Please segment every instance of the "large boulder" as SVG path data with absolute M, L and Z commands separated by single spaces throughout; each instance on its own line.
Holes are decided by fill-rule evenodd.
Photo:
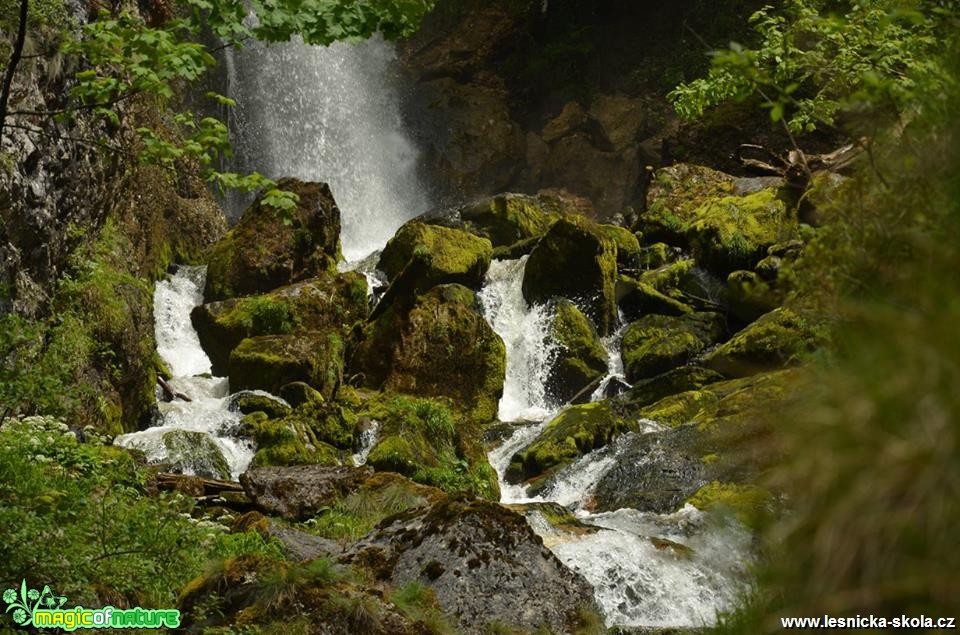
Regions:
M 300 465 L 296 466 L 252 468 L 240 476 L 240 482 L 248 496 L 257 508 L 265 513 L 280 516 L 289 520 L 302 521 L 313 517 L 332 506 L 336 501 L 359 488 L 372 473 L 372 469 L 346 466 Z
M 683 302 L 665 294 L 649 283 L 636 280 L 626 275 L 620 275 L 614 288 L 616 302 L 626 319 L 631 321 L 647 315 L 681 316 L 692 312 L 693 308 Z
M 583 313 L 569 300 L 561 299 L 556 302 L 555 313 L 548 337 L 556 347 L 547 381 L 547 391 L 557 403 L 566 403 L 578 394 L 582 389 L 605 375 L 608 367 L 607 354 L 595 329 Z
M 569 570 L 546 548 L 521 515 L 495 503 L 461 498 L 447 498 L 427 508 L 410 510 L 387 519 L 339 558 L 342 563 L 368 568 L 377 579 L 397 587 L 416 582 L 429 587 L 446 613 L 453 617 L 460 632 L 470 635 L 488 633 L 495 622 L 530 632 L 546 628 L 553 632 L 575 632 L 583 611 L 596 612 L 591 586 L 579 575 Z
M 479 236 L 487 237 L 495 247 L 506 247 L 527 239 L 541 236 L 546 233 L 552 224 L 566 214 L 576 213 L 577 208 L 564 198 L 547 194 L 533 196 L 521 194 L 506 193 L 492 197 L 481 199 L 462 207 L 459 212 L 459 217 L 464 229 Z
M 505 378 L 505 346 L 484 318 L 474 292 L 460 285 L 441 285 L 414 299 L 412 308 L 407 309 L 398 303 L 393 304 L 369 325 L 351 360 L 351 373 L 362 373 L 365 384 L 372 388 L 427 397 L 447 397 L 478 418 L 487 421 L 495 418 Z
M 368 307 L 366 278 L 354 271 L 341 274 L 325 274 L 313 279 L 285 286 L 264 295 L 231 299 L 206 304 L 193 308 L 191 320 L 203 347 L 211 360 L 213 373 L 219 375 L 226 374 L 231 351 L 246 338 L 267 335 L 280 335 L 313 331 L 345 334 L 352 324 L 366 317 Z
M 824 343 L 825 339 L 821 330 L 793 311 L 787 308 L 778 308 L 764 315 L 735 335 L 728 341 L 710 353 L 703 362 L 706 366 L 731 377 L 743 377 L 762 371 L 799 363 L 804 355 L 811 353 Z
M 297 194 L 299 201 L 294 209 L 284 210 L 265 204 L 262 193 L 244 213 L 235 227 L 216 243 L 210 252 L 204 297 L 209 301 L 262 293 L 284 285 L 314 277 L 321 273 L 334 270 L 339 259 L 340 213 L 329 187 L 325 183 L 304 182 L 290 178 L 279 180 L 278 188 Z
M 570 216 L 556 222 L 533 250 L 527 262 L 522 287 L 524 298 L 530 303 L 543 303 L 558 297 L 563 297 L 576 301 L 593 321 L 600 335 L 605 336 L 615 330 L 617 319 L 616 288 L 617 276 L 617 245 L 597 225 L 582 217 Z
M 715 313 L 694 313 L 679 317 L 648 315 L 631 324 L 624 333 L 621 350 L 627 379 L 631 383 L 656 376 L 685 363 L 710 345 L 720 340 L 723 334 L 723 317 Z
M 506 476 L 508 481 L 514 483 L 546 475 L 556 471 L 590 451 L 604 446 L 622 433 L 636 427 L 632 421 L 619 417 L 611 408 L 609 402 L 597 402 L 569 407 L 554 418 L 532 444 L 513 455 Z
M 241 431 L 244 436 L 254 440 L 257 449 L 250 468 L 277 466 L 306 465 L 340 465 L 350 450 L 339 449 L 319 438 L 311 424 L 320 423 L 303 416 L 303 413 L 290 414 L 278 419 L 271 419 L 265 412 L 259 411 L 245 416 L 241 422 Z
M 217 479 L 229 479 L 231 475 L 229 467 L 220 449 L 210 435 L 204 432 L 192 431 L 181 429 L 175 429 L 163 434 L 162 439 L 166 456 L 164 463 L 168 464 L 167 470 L 176 473 L 181 473 Z
M 331 398 L 342 380 L 344 352 L 343 340 L 334 333 L 309 332 L 300 334 L 260 336 L 245 339 L 231 352 L 228 365 L 231 390 L 263 390 L 277 395 L 281 387 L 289 383 L 301 381 L 309 384 L 318 390 L 326 398 Z

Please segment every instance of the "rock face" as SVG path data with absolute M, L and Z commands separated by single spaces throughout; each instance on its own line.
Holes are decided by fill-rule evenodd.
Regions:
M 454 618 L 462 632 L 469 634 L 485 633 L 488 625 L 495 621 L 530 631 L 545 627 L 555 632 L 573 632 L 580 611 L 594 609 L 592 589 L 582 577 L 566 568 L 543 544 L 521 515 L 497 504 L 479 500 L 447 498 L 427 508 L 404 512 L 385 521 L 343 555 L 339 561 L 369 568 L 378 578 L 397 586 L 416 581 L 432 589 L 441 607 Z
M 275 394 L 279 393 L 281 387 L 288 383 L 302 381 L 316 388 L 326 399 L 331 397 L 342 379 L 343 369 L 343 341 L 334 333 L 327 334 L 312 332 L 303 334 L 262 336 L 245 339 L 231 352 L 228 365 L 231 390 L 263 390 Z
M 395 303 L 369 326 L 351 361 L 351 373 L 363 373 L 365 383 L 373 388 L 427 397 L 450 397 L 462 410 L 474 412 L 478 419 L 488 421 L 495 418 L 505 376 L 506 352 L 502 341 L 485 320 L 473 292 L 459 285 L 442 285 L 415 299 L 412 309 L 407 310 Z
M 311 518 L 350 492 L 357 489 L 372 473 L 372 469 L 341 466 L 302 465 L 285 467 L 268 467 L 252 469 L 241 475 L 240 480 L 248 497 L 252 500 L 257 508 L 266 513 L 278 515 L 289 520 L 305 520 Z
M 715 313 L 695 313 L 679 317 L 648 315 L 632 323 L 624 334 L 622 342 L 622 354 L 627 380 L 632 383 L 638 380 L 654 377 L 686 362 L 709 345 L 719 340 L 723 333 L 723 317 Z
M 264 204 L 262 194 L 244 213 L 237 225 L 213 246 L 209 259 L 204 298 L 214 301 L 266 292 L 284 285 L 314 277 L 324 272 L 333 271 L 339 258 L 340 212 L 327 185 L 287 178 L 280 181 L 277 187 L 298 194 L 299 200 L 295 209 L 283 211 Z
M 567 213 L 576 213 L 576 208 L 565 198 L 543 194 L 534 196 L 506 193 L 473 202 L 460 209 L 459 214 L 464 229 L 474 234 L 488 238 L 494 247 L 504 247 L 545 234 L 553 223 Z
M 589 321 L 573 303 L 565 299 L 557 301 L 555 315 L 550 333 L 550 339 L 559 346 L 551 367 L 547 382 L 548 392 L 557 403 L 566 403 L 584 388 L 606 374 L 608 364 L 607 355 L 595 330 Z
M 317 331 L 345 334 L 354 322 L 364 319 L 367 313 L 367 291 L 365 277 L 354 272 L 335 275 L 324 273 L 319 277 L 279 288 L 264 295 L 232 299 L 205 304 L 195 308 L 191 314 L 191 320 L 203 347 L 211 359 L 213 374 L 226 375 L 231 352 L 247 337 Z
M 617 245 L 595 224 L 580 217 L 567 217 L 555 223 L 531 253 L 527 263 L 522 287 L 524 298 L 530 303 L 543 303 L 557 297 L 563 297 L 576 301 L 593 321 L 600 335 L 605 336 L 615 329 L 617 311 L 615 290 L 617 277 Z

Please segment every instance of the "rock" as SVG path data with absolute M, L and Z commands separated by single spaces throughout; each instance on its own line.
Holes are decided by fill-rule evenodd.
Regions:
M 531 303 L 543 303 L 557 297 L 564 297 L 576 301 L 593 321 L 600 335 L 605 336 L 614 330 L 617 319 L 617 312 L 615 291 L 617 275 L 617 247 L 595 224 L 580 217 L 567 217 L 555 223 L 534 249 L 527 262 L 522 286 L 524 298 Z
M 414 299 L 413 307 L 408 310 L 394 304 L 368 326 L 351 360 L 351 374 L 362 373 L 365 384 L 371 388 L 427 397 L 449 397 L 462 409 L 471 412 L 478 420 L 487 421 L 495 419 L 505 376 L 505 348 L 501 339 L 484 319 L 474 293 L 461 285 L 441 285 Z
M 658 269 L 672 262 L 677 258 L 679 250 L 662 242 L 658 242 L 649 245 L 643 246 L 640 253 L 640 266 L 645 269 Z M 643 235 L 638 232 L 636 235 Z
M 462 208 L 459 213 L 464 229 L 476 235 L 489 239 L 494 247 L 506 247 L 528 239 L 541 236 L 547 232 L 551 225 L 564 215 L 576 212 L 576 208 L 563 198 L 546 194 L 534 196 L 506 193 L 477 201 Z
M 305 561 L 314 560 L 320 557 L 338 554 L 341 550 L 336 542 L 302 531 L 280 526 L 274 523 L 269 523 L 267 532 L 268 536 L 276 539 L 282 544 L 285 555 L 295 561 Z
M 738 319 L 747 322 L 751 322 L 778 307 L 784 299 L 783 295 L 775 291 L 763 277 L 752 271 L 745 271 L 741 270 L 732 272 L 727 278 L 727 303 L 730 313 Z
M 615 288 L 615 296 L 617 304 L 628 321 L 632 321 L 647 315 L 656 315 L 679 316 L 690 313 L 694 310 L 688 305 L 662 293 L 652 286 L 646 283 L 638 281 L 622 274 L 618 278 Z
M 596 610 L 591 587 L 580 575 L 569 570 L 546 548 L 521 515 L 495 503 L 459 498 L 447 498 L 428 508 L 404 512 L 384 522 L 340 557 L 340 562 L 370 569 L 378 579 L 395 586 L 416 582 L 430 587 L 446 613 L 452 616 L 460 630 L 468 635 L 485 633 L 492 621 L 527 630 L 548 627 L 554 632 L 574 632 L 580 610 Z
M 366 280 L 363 275 L 353 272 L 340 274 L 325 273 L 316 278 L 282 287 L 264 295 L 232 299 L 197 306 L 191 313 L 191 320 L 203 347 L 211 360 L 214 374 L 226 374 L 231 351 L 245 338 L 266 335 L 279 335 L 312 331 L 346 333 L 352 324 L 366 317 L 368 310 Z
M 367 463 L 380 471 L 393 471 L 408 477 L 417 482 L 438 487 L 450 492 L 467 491 L 475 495 L 498 501 L 500 493 L 496 473 L 490 466 L 483 448 L 479 441 L 481 435 L 476 423 L 458 414 L 447 404 L 438 400 L 385 396 L 376 403 L 368 403 L 367 416 L 381 422 L 379 439 L 368 455 Z
M 683 506 L 687 499 L 711 479 L 709 462 L 703 459 L 712 452 L 703 435 L 694 425 L 686 425 L 664 431 L 633 435 L 624 449 L 618 454 L 616 463 L 599 481 L 593 493 L 595 511 L 613 511 L 626 507 L 660 514 L 671 513 Z
M 286 417 L 291 411 L 291 405 L 282 399 L 266 393 L 251 391 L 242 391 L 231 395 L 230 399 L 229 408 L 246 415 L 255 412 L 262 412 L 272 419 Z
M 449 184 L 450 192 L 462 196 L 475 196 L 507 189 L 517 175 L 526 153 L 526 143 L 520 126 L 512 117 L 508 102 L 508 92 L 498 87 L 461 83 L 451 78 L 440 78 L 418 84 L 430 124 L 423 132 L 426 163 L 440 174 L 438 181 Z
M 174 472 L 192 474 L 196 476 L 218 479 L 229 479 L 231 475 L 229 467 L 222 453 L 211 436 L 207 433 L 190 431 L 182 429 L 176 429 L 165 433 L 162 438 L 167 457 L 166 462 L 170 464 L 169 471 Z
M 683 296 L 684 292 L 691 292 L 697 290 L 697 284 L 694 279 L 696 264 L 692 258 L 684 258 L 641 273 L 638 282 L 648 285 L 657 291 L 671 297 L 678 296 L 675 300 Z
M 550 340 L 557 345 L 556 355 L 552 362 L 547 381 L 547 391 L 557 403 L 566 403 L 590 383 L 604 376 L 608 366 L 607 355 L 595 330 L 589 321 L 573 303 L 565 299 L 559 299 L 556 304 L 555 314 L 549 335 Z
M 809 354 L 825 343 L 825 338 L 819 330 L 799 315 L 787 308 L 779 308 L 766 314 L 735 335 L 728 341 L 709 354 L 703 362 L 706 366 L 731 377 L 743 377 L 759 372 L 798 363 L 803 355 Z
M 213 246 L 210 254 L 204 295 L 207 300 L 214 301 L 266 292 L 284 285 L 314 277 L 324 272 L 333 272 L 339 257 L 340 213 L 327 184 L 304 182 L 294 179 L 280 179 L 278 188 L 298 194 L 300 200 L 294 210 L 282 211 L 262 203 L 263 194 L 245 211 L 237 225 Z
M 283 467 L 267 467 L 251 469 L 241 475 L 240 481 L 247 495 L 258 509 L 267 514 L 277 515 L 292 521 L 302 521 L 313 517 L 361 486 L 372 473 L 372 469 L 344 466 L 299 465 Z
M 617 249 L 617 263 L 620 268 L 635 269 L 639 266 L 640 260 L 641 248 L 637 237 L 627 229 L 618 225 L 604 224 L 599 224 L 597 227 L 600 232 L 608 238 L 613 241 Z
M 342 462 L 341 458 L 348 454 L 348 450 L 339 451 L 336 447 L 318 438 L 311 425 L 311 420 L 297 414 L 292 414 L 282 419 L 270 419 L 261 411 L 245 416 L 241 423 L 241 429 L 245 436 L 253 438 L 257 446 L 257 451 L 251 463 L 252 468 L 275 466 L 306 465 L 320 464 L 325 465 L 337 465 Z
M 635 382 L 626 392 L 616 398 L 613 403 L 614 408 L 625 416 L 640 409 L 672 395 L 689 391 L 698 390 L 710 384 L 719 382 L 725 379 L 723 375 L 711 370 L 695 366 L 686 366 L 673 369 L 655 377 Z
M 789 213 L 786 203 L 779 198 L 778 190 L 767 189 L 742 197 L 731 196 L 708 199 L 694 211 L 695 219 L 684 228 L 695 256 L 700 262 L 709 268 L 722 272 L 751 268 L 764 257 L 769 247 L 794 235 L 797 229 L 796 219 Z
M 229 377 L 231 390 L 264 390 L 271 393 L 278 393 L 281 387 L 292 382 L 303 381 L 318 389 L 327 400 L 333 395 L 342 378 L 344 353 L 342 340 L 336 334 L 304 333 L 296 335 L 261 336 L 245 339 L 232 351 L 229 361 Z
M 679 317 L 648 315 L 631 324 L 624 333 L 621 350 L 628 383 L 653 377 L 687 362 L 707 347 L 720 340 L 723 334 L 723 317 L 715 313 L 694 313 Z
M 607 444 L 620 434 L 634 427 L 631 423 L 617 416 L 607 402 L 597 402 L 569 407 L 555 417 L 533 443 L 512 457 L 506 476 L 508 482 L 515 483 L 544 475 L 557 470 L 582 455 Z
M 280 387 L 279 396 L 295 408 L 310 403 L 322 403 L 324 400 L 323 395 L 308 384 L 304 382 L 293 382 Z
M 635 145 L 642 134 L 648 126 L 648 118 L 647 110 L 641 101 L 620 95 L 600 95 L 594 99 L 589 108 L 589 115 L 600 124 L 607 139 L 614 150 L 621 151 Z
M 699 509 L 706 510 L 724 510 L 732 515 L 745 526 L 755 531 L 761 528 L 775 517 L 774 498 L 770 492 L 754 485 L 727 483 L 715 481 L 702 487 L 690 497 L 688 502 Z
M 644 238 L 649 241 L 661 241 L 675 245 L 685 245 L 686 228 L 696 217 L 696 211 L 705 199 L 732 195 L 734 190 L 734 177 L 702 166 L 681 163 L 658 169 L 654 174 L 647 191 L 647 208 L 641 215 L 635 229 L 643 232 Z

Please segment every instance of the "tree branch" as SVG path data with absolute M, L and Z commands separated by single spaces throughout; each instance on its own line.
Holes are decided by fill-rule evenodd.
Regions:
M 3 129 L 7 113 L 8 102 L 13 79 L 17 67 L 21 59 L 25 42 L 28 14 L 29 0 L 20 0 L 19 22 L 16 40 L 11 55 L 4 77 L 2 87 L 0 90 L 0 138 L 2 138 Z

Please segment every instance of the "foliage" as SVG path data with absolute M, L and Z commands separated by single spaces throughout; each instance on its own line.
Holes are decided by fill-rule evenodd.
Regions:
M 939 58 L 943 34 L 956 26 L 957 13 L 950 3 L 908 2 L 901 0 L 848 0 L 838 3 L 825 0 L 790 0 L 776 7 L 769 6 L 755 13 L 751 19 L 758 41 L 754 48 L 733 42 L 728 49 L 713 52 L 713 64 L 706 77 L 680 85 L 669 95 L 680 115 L 691 119 L 701 117 L 707 109 L 731 101 L 743 101 L 752 97 L 761 97 L 774 123 L 783 121 L 792 133 L 837 126 L 842 113 L 868 114 L 875 124 L 879 115 L 897 117 L 910 109 L 919 94 L 930 94 L 946 83 L 947 73 Z

